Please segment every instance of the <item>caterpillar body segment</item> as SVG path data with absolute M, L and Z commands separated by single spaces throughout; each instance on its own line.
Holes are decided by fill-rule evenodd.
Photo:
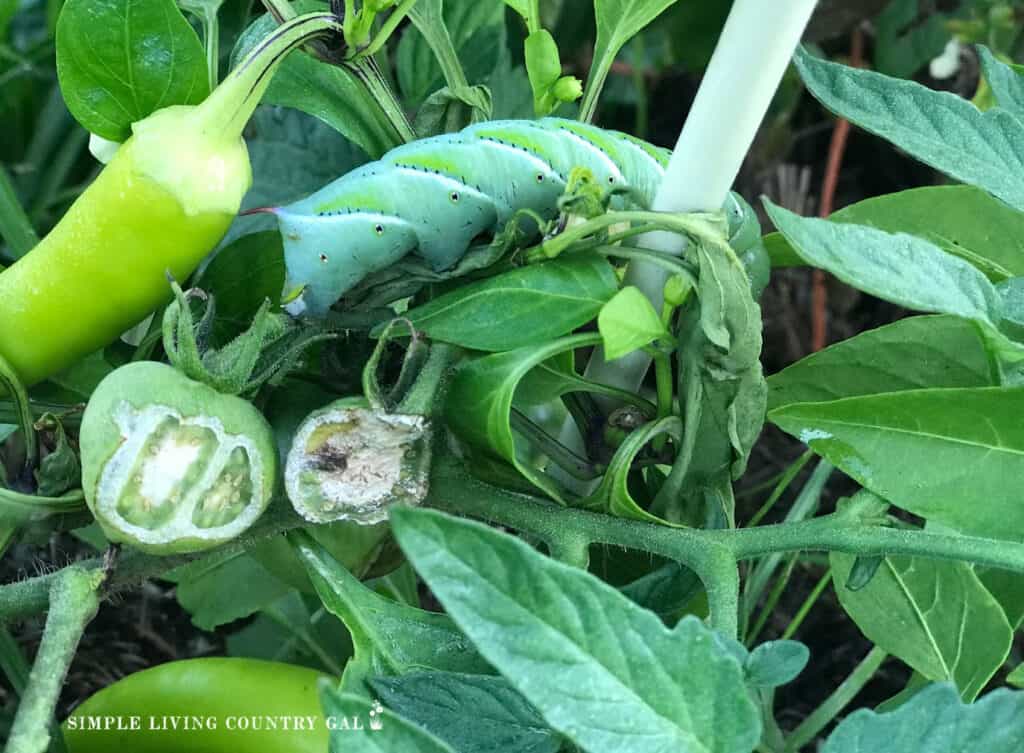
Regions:
M 301 201 L 274 210 L 284 241 L 287 275 L 286 291 L 303 291 L 288 305 L 293 314 L 322 315 L 345 293 L 370 274 L 390 266 L 412 252 L 438 272 L 456 265 L 476 237 L 501 229 L 519 209 L 531 209 L 546 218 L 553 218 L 572 169 L 584 166 L 603 184 L 619 190 L 611 203 L 616 210 L 630 205 L 649 206 L 660 181 L 670 153 L 633 137 L 570 120 L 547 118 L 535 121 L 491 121 L 470 126 L 460 132 L 418 140 L 393 149 L 376 162 L 369 163 L 345 175 Z

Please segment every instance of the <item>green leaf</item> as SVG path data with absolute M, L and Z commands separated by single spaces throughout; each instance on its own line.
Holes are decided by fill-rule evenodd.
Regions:
M 1020 688 L 1024 687 L 1024 664 L 1020 664 L 1007 675 L 1006 680 L 1007 684 Z
M 448 743 L 459 753 L 558 753 L 562 746 L 562 739 L 548 727 L 534 708 L 502 677 L 435 672 L 422 672 L 391 678 L 374 678 L 370 684 L 387 707 Z
M 360 696 L 338 692 L 325 683 L 320 686 L 321 700 L 326 716 L 334 720 L 330 735 L 329 749 L 332 753 L 355 749 L 361 753 L 456 753 L 452 748 L 427 732 L 385 709 L 377 703 Z
M 768 378 L 770 409 L 801 402 L 821 402 L 856 396 L 925 388 L 954 387 L 982 387 L 998 385 L 998 375 L 993 376 L 987 352 L 975 324 L 958 317 L 940 315 L 909 317 L 879 328 L 865 332 L 810 355 Z
M 768 413 L 770 420 L 805 443 L 868 489 L 901 508 L 960 531 L 999 538 L 1024 538 L 1024 513 L 1016 480 L 1024 475 L 1024 424 L 1018 419 L 1024 407 L 1024 388 L 997 388 L 927 389 L 848 398 L 831 402 L 788 405 Z
M 48 415 L 42 419 L 53 432 L 55 440 L 53 449 L 42 460 L 36 473 L 38 484 L 36 495 L 43 497 L 58 497 L 81 485 L 81 469 L 79 459 L 69 443 L 62 423 L 55 417 Z
M 1012 640 L 1012 631 L 999 604 L 984 587 L 969 564 L 909 557 L 888 557 L 868 584 L 855 592 L 844 587 L 856 557 L 833 552 L 830 557 L 835 573 L 836 592 L 844 608 L 868 639 L 906 663 L 930 680 L 955 684 L 966 701 L 974 700 L 1006 659 Z
M 927 687 L 894 711 L 882 715 L 866 708 L 853 713 L 840 723 L 822 749 L 822 753 L 961 753 L 965 751 L 983 751 L 987 753 L 1018 753 L 1024 733 L 1024 693 L 1005 690 L 994 691 L 974 704 L 964 704 L 950 685 L 940 684 Z
M 431 338 L 477 350 L 502 351 L 545 342 L 568 333 L 591 320 L 618 289 L 616 276 L 610 264 L 599 256 L 586 256 L 526 266 L 458 288 L 406 313 L 416 328 L 427 333 Z
M 286 594 L 290 588 L 274 577 L 249 555 L 243 552 L 217 552 L 182 566 L 168 573 L 168 579 L 177 583 L 176 595 L 180 604 L 191 615 L 193 624 L 204 630 L 212 630 L 219 626 L 253 614 Z M 239 584 L 245 584 L 245 588 L 239 588 Z
M 433 0 L 419 0 L 409 12 L 414 26 L 403 33 L 397 49 L 396 64 L 398 84 L 409 107 L 419 107 L 429 95 L 451 81 L 446 81 L 439 58 L 447 58 L 453 48 L 458 60 L 445 60 L 450 68 L 458 66 L 469 83 L 482 83 L 498 66 L 506 47 L 503 3 L 499 0 Z
M 414 131 L 421 137 L 457 132 L 471 124 L 491 119 L 492 107 L 490 90 L 483 86 L 466 86 L 453 88 L 446 86 L 428 96 L 417 112 L 414 124 Z
M 891 233 L 903 232 L 926 240 L 947 252 L 965 259 L 983 272 L 995 283 L 1024 273 L 1024 215 L 974 186 L 948 185 L 918 188 L 871 198 L 848 206 L 830 215 L 829 221 L 868 226 Z M 779 232 L 764 237 L 774 267 L 800 266 L 806 263 Z
M 246 210 L 263 207 L 281 206 L 313 192 L 345 173 L 367 162 L 367 157 L 363 150 L 317 118 L 296 110 L 274 107 L 260 106 L 247 127 L 247 143 L 254 176 L 254 184 L 243 200 L 242 208 Z M 246 234 L 261 230 L 271 230 L 280 236 L 276 222 L 272 215 L 262 213 L 235 218 L 223 243 L 229 243 Z
M 982 113 L 972 104 L 953 93 L 934 91 L 910 81 L 890 78 L 875 72 L 851 68 L 819 59 L 801 50 L 794 60 L 809 90 L 827 108 L 868 131 L 884 138 L 919 160 L 958 180 L 984 189 L 1018 210 L 1024 210 L 1024 127 L 1012 114 L 999 108 Z
M 1000 325 L 1002 330 L 1019 343 L 1024 341 L 1024 277 L 1016 277 L 1004 281 L 996 287 L 1002 301 L 1003 319 Z
M 996 58 L 989 48 L 983 45 L 977 47 L 984 77 L 996 99 L 997 105 L 1020 118 L 1024 116 L 1024 75 L 1020 66 L 1010 65 Z
M 942 52 L 952 35 L 946 26 L 948 15 L 936 12 L 922 13 L 919 0 L 893 0 L 876 19 L 877 33 L 875 48 L 875 68 L 886 75 L 902 78 L 909 78 Z
M 591 72 L 587 80 L 588 87 L 594 82 L 594 72 L 608 70 L 621 49 L 629 40 L 642 30 L 671 5 L 676 0 L 594 0 L 594 6 L 596 25 L 596 38 Z
M 1024 581 L 1019 574 L 1008 571 L 996 569 L 976 568 L 978 576 L 985 587 L 1000 604 L 1012 629 L 1017 631 L 1024 623 Z
M 418 609 L 392 600 L 375 592 L 362 583 L 337 562 L 321 544 L 301 530 L 288 534 L 295 553 L 303 563 L 325 608 L 343 621 L 352 636 L 354 655 L 346 667 L 341 687 L 348 689 L 360 688 L 363 680 L 375 675 L 400 674 L 416 668 L 472 673 L 487 673 L 489 668 L 447 616 Z
M 517 438 L 511 426 L 511 413 L 514 399 L 520 384 L 531 371 L 561 354 L 597 344 L 599 335 L 590 333 L 560 338 L 538 346 L 527 346 L 510 351 L 486 355 L 463 363 L 452 378 L 446 399 L 445 412 L 449 428 L 463 441 L 493 459 L 498 459 L 512 465 L 529 481 L 554 499 L 561 500 L 566 496 L 565 490 L 553 479 L 531 463 L 521 460 L 517 446 Z M 576 377 L 576 389 L 615 395 L 621 399 L 628 399 L 629 393 L 612 390 Z M 631 402 L 636 403 L 637 399 L 634 395 Z
M 326 64 L 300 50 L 289 54 L 277 70 L 263 98 L 263 103 L 298 109 L 323 121 L 354 143 L 375 159 L 403 141 L 371 94 L 347 68 Z M 265 14 L 252 23 L 239 37 L 232 53 L 232 62 L 236 63 L 268 36 L 278 26 L 270 14 Z M 299 3 L 301 9 L 323 9 L 327 7 L 325 3 Z
M 1001 299 L 988 279 L 972 265 L 919 238 L 902 233 L 892 234 L 864 226 L 839 224 L 822 219 L 801 217 L 766 200 L 765 205 L 774 223 L 802 258 L 811 265 L 826 270 L 844 282 L 874 296 L 918 311 L 951 314 L 995 326 L 1001 318 Z
M 761 644 L 751 651 L 745 663 L 747 682 L 754 687 L 772 688 L 787 684 L 803 671 L 810 657 L 809 649 L 802 643 L 790 640 L 778 640 Z
M 589 753 L 749 753 L 760 738 L 760 717 L 745 688 L 741 664 L 697 618 L 687 617 L 671 631 L 657 618 L 587 572 L 549 560 L 518 539 L 474 522 L 459 520 L 434 511 L 398 507 L 392 511 L 393 530 L 406 555 L 447 610 L 483 654 L 539 711 L 548 723 Z
M 251 323 L 256 312 L 266 299 L 278 304 L 284 284 L 284 257 L 280 233 L 276 231 L 263 231 L 242 236 L 218 252 L 202 272 L 196 286 L 213 295 L 216 302 L 216 313 L 211 334 L 214 344 L 223 344 L 244 331 Z
M 660 338 L 668 336 L 668 332 L 660 317 L 647 297 L 636 287 L 628 286 L 616 293 L 600 310 L 598 317 L 598 327 L 602 337 L 606 359 L 614 360 L 647 346 Z
M 63 96 L 71 113 L 88 130 L 108 140 L 123 141 L 131 134 L 131 125 L 165 106 L 200 103 L 209 92 L 205 52 L 200 40 L 173 0 L 69 0 L 63 6 L 57 26 L 57 70 Z

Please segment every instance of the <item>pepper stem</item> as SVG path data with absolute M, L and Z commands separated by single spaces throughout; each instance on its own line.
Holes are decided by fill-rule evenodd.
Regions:
M 342 31 L 342 23 L 331 13 L 315 12 L 298 16 L 284 23 L 252 49 L 224 80 L 197 109 L 205 127 L 226 137 L 240 137 L 245 126 L 269 85 L 273 73 L 289 52 L 313 39 Z

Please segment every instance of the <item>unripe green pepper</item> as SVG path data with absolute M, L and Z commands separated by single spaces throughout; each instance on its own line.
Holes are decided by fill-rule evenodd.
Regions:
M 239 397 L 220 394 L 209 386 L 190 380 L 168 365 L 152 362 L 135 362 L 116 369 L 97 386 L 86 408 L 79 433 L 85 501 L 109 538 L 155 554 L 197 551 L 231 540 L 248 528 L 267 508 L 276 487 L 278 458 L 271 427 L 253 405 Z
M 276 753 L 324 753 L 328 748 L 328 731 L 318 698 L 317 681 L 323 675 L 311 669 L 282 663 L 240 658 L 198 658 L 167 663 L 129 675 L 98 692 L 81 704 L 63 725 L 63 736 L 69 753 L 183 753 Z M 269 719 L 277 722 L 277 729 L 270 729 Z M 106 722 L 112 729 L 96 728 Z M 170 727 L 173 718 L 178 728 Z
M 372 409 L 364 398 L 354 397 L 336 401 L 310 414 L 297 429 L 285 466 L 285 489 L 296 511 L 310 522 L 319 523 L 348 520 L 367 525 L 384 521 L 390 504 L 417 504 L 426 496 L 430 459 L 430 425 L 425 417 L 418 415 L 394 414 Z
M 133 134 L 49 234 L 30 252 L 0 274 L 0 351 L 26 385 L 40 381 L 119 337 L 169 298 L 166 272 L 181 280 L 190 275 L 226 232 L 251 184 L 251 169 L 242 131 L 270 81 L 272 72 L 290 49 L 338 25 L 331 14 L 315 13 L 293 19 L 257 48 L 200 105 L 167 107 L 132 125 Z

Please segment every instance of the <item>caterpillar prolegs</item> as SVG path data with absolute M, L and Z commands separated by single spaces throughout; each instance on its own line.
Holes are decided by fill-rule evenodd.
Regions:
M 284 241 L 287 276 L 286 291 L 303 290 L 288 308 L 294 314 L 323 315 L 339 298 L 370 274 L 390 266 L 413 252 L 437 272 L 455 265 L 476 237 L 502 228 L 519 209 L 530 209 L 550 219 L 574 167 L 586 167 L 600 183 L 616 189 L 611 208 L 623 208 L 627 203 L 650 206 L 670 153 L 629 135 L 565 119 L 547 118 L 534 121 L 493 121 L 472 125 L 457 133 L 423 139 L 397 147 L 377 160 L 348 173 L 301 201 L 274 210 Z

